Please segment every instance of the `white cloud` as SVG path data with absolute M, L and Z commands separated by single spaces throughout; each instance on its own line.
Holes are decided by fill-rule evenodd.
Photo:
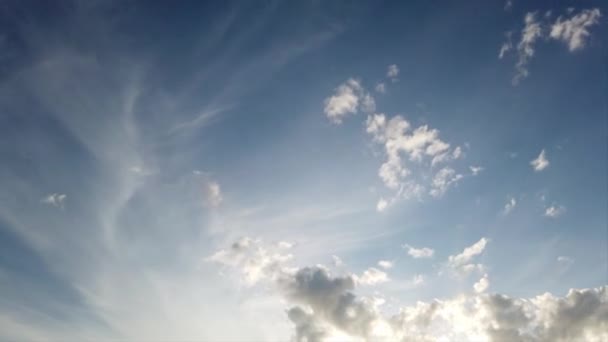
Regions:
M 426 247 L 420 248 L 416 248 L 411 246 L 407 244 L 406 243 L 403 247 L 403 248 L 407 249 L 407 253 L 412 257 L 417 259 L 422 258 L 431 258 L 433 257 L 435 252 L 433 249 Z
M 506 40 L 501 46 L 498 57 L 501 59 L 510 51 L 513 49 L 512 34 L 511 30 L 505 33 Z
M 517 50 L 519 59 L 516 65 L 516 74 L 512 80 L 514 85 L 518 84 L 522 79 L 526 78 L 529 74 L 527 67 L 527 65 L 535 53 L 534 45 L 538 39 L 542 37 L 542 31 L 540 22 L 537 21 L 535 12 L 530 12 L 525 15 L 524 21 L 525 25 L 521 35 L 521 39 L 517 46 Z
M 362 283 L 354 275 L 334 276 L 324 267 L 316 266 L 272 272 L 278 276 L 262 278 L 272 281 L 289 306 L 287 316 L 294 326 L 294 336 L 297 341 L 365 340 L 370 341 L 467 341 L 471 340 L 504 341 L 526 341 L 530 342 L 583 340 L 595 342 L 604 341 L 608 338 L 608 322 L 604 319 L 608 308 L 608 287 L 585 289 L 572 289 L 563 297 L 556 297 L 548 293 L 530 298 L 513 298 L 499 294 L 486 294 L 489 283 L 486 273 L 474 286 L 475 292 L 449 299 L 420 302 L 410 306 L 401 307 L 396 315 L 388 316 L 377 308 L 386 301 L 355 294 L 356 286 Z M 486 245 L 481 241 L 466 249 L 458 259 L 466 263 L 481 252 Z M 424 278 L 417 274 L 411 282 L 419 284 L 424 283 Z M 245 260 L 240 266 L 249 264 Z
M 571 258 L 567 256 L 558 256 L 557 259 L 557 261 L 561 268 L 561 271 L 564 272 L 568 270 L 574 263 L 574 259 Z
M 441 197 L 449 187 L 464 177 L 451 168 L 445 167 L 437 172 L 435 176 L 429 181 L 424 174 L 425 168 L 429 173 L 436 164 L 445 163 L 462 157 L 462 151 L 459 146 L 452 150 L 450 145 L 439 138 L 439 131 L 424 125 L 412 130 L 409 122 L 399 115 L 389 119 L 383 114 L 375 114 L 368 116 L 366 123 L 366 131 L 372 136 L 372 140 L 384 147 L 386 160 L 379 168 L 378 175 L 386 187 L 396 192 L 395 197 L 391 200 L 381 199 L 376 208 L 380 211 L 384 210 L 398 198 L 412 198 L 421 196 L 427 187 L 431 188 L 429 194 L 435 197 Z M 415 175 L 405 166 L 408 162 L 419 167 L 419 174 Z
M 380 198 L 377 203 L 376 208 L 378 212 L 381 212 L 387 209 L 390 204 L 390 202 L 383 198 Z
M 389 269 L 393 267 L 394 265 L 395 264 L 391 261 L 385 260 L 381 260 L 378 262 L 378 266 L 384 269 Z
M 472 263 L 472 260 L 483 252 L 489 240 L 484 237 L 482 237 L 479 241 L 474 244 L 470 246 L 465 248 L 462 253 L 455 255 L 450 255 L 448 258 L 447 267 L 457 274 L 461 276 L 465 276 L 469 274 L 474 271 L 480 271 L 484 269 L 483 264 L 478 264 Z
M 488 289 L 489 285 L 488 274 L 484 274 L 482 278 L 477 282 L 473 286 L 476 293 L 482 293 L 484 292 Z
M 544 216 L 551 218 L 556 218 L 560 216 L 564 213 L 565 213 L 566 209 L 564 206 L 554 205 L 548 206 L 545 210 Z
M 507 202 L 504 207 L 503 210 L 503 214 L 506 215 L 510 214 L 517 204 L 517 202 L 515 198 L 511 197 Z
M 513 85 L 517 85 L 524 78 L 528 77 L 529 73 L 527 65 L 535 55 L 535 45 L 539 39 L 551 39 L 565 42 L 571 52 L 584 48 L 587 40 L 590 35 L 589 28 L 598 24 L 601 16 L 600 9 L 584 9 L 579 14 L 573 15 L 573 11 L 567 11 L 571 18 L 564 18 L 561 16 L 552 24 L 539 21 L 536 12 L 528 12 L 524 18 L 524 27 L 521 32 L 521 37 L 517 47 L 518 60 L 515 66 L 516 73 L 512 81 Z M 501 47 L 498 58 L 502 59 L 507 53 L 513 49 L 513 45 L 511 39 L 511 35 L 508 31 L 506 41 Z M 551 11 L 548 11 L 545 16 L 545 22 L 551 15 Z
M 449 167 L 445 167 L 437 172 L 434 178 L 433 177 L 432 188 L 430 194 L 435 197 L 442 197 L 451 185 L 456 183 L 464 177 L 460 174 L 457 174 L 455 170 Z
M 546 153 L 544 149 L 542 149 L 538 157 L 531 161 L 530 164 L 533 168 L 535 171 L 539 172 L 547 168 L 550 164 L 547 158 L 546 157 Z
M 473 176 L 476 176 L 484 170 L 484 168 L 480 166 L 470 166 L 469 169 L 470 169 Z
M 551 26 L 550 37 L 554 39 L 563 41 L 567 44 L 570 51 L 575 51 L 584 48 L 587 39 L 590 34 L 588 28 L 599 23 L 599 19 L 601 16 L 600 10 L 596 8 L 591 10 L 587 9 L 582 10 L 579 14 L 575 15 L 568 19 L 562 19 L 562 16 L 558 17 L 555 23 Z
M 67 194 L 53 193 L 46 196 L 46 197 L 42 199 L 42 202 L 62 209 L 64 208 L 65 201 L 67 197 Z
M 411 283 L 414 287 L 418 287 L 424 284 L 425 282 L 425 277 L 419 273 L 412 278 Z
M 373 112 L 375 109 L 375 99 L 361 86 L 360 81 L 353 78 L 351 78 L 335 89 L 335 94 L 325 100 L 324 105 L 325 103 L 324 111 L 329 120 L 333 123 L 340 124 L 347 115 L 352 114 L 356 114 L 360 109 L 365 112 Z
M 375 86 L 375 91 L 379 93 L 386 93 L 386 86 L 382 81 Z
M 332 261 L 334 266 L 337 267 L 341 267 L 345 264 L 344 263 L 341 258 L 335 255 L 332 255 Z
M 388 66 L 386 76 L 393 81 L 397 80 L 400 70 L 396 64 L 393 64 Z
M 356 279 L 357 284 L 368 285 L 374 285 L 387 282 L 390 280 L 387 274 L 383 271 L 373 267 L 371 267 L 363 272 L 359 277 L 355 276 L 355 281 Z
M 218 207 L 222 203 L 223 199 L 221 189 L 219 183 L 213 181 L 209 181 L 205 187 L 205 204 L 209 207 Z

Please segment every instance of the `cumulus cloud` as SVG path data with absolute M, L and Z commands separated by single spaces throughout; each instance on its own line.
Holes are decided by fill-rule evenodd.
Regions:
M 407 244 L 406 244 L 402 247 L 406 249 L 407 249 L 407 253 L 412 257 L 417 259 L 422 258 L 431 258 L 433 257 L 435 252 L 433 249 L 426 247 L 420 248 L 416 248 L 411 246 Z
M 517 202 L 515 198 L 511 197 L 507 202 L 504 207 L 503 210 L 503 215 L 507 215 L 510 214 L 517 204 Z
M 535 45 L 540 39 L 561 41 L 567 44 L 568 48 L 571 52 L 584 48 L 587 40 L 590 35 L 589 28 L 598 24 L 601 13 L 599 9 L 584 9 L 577 14 L 572 10 L 567 12 L 570 17 L 559 16 L 554 23 L 546 22 L 551 16 L 551 10 L 546 13 L 544 22 L 540 21 L 536 12 L 528 12 L 524 18 L 524 26 L 521 32 L 520 40 L 516 47 L 518 60 L 515 66 L 516 72 L 513 78 L 512 83 L 516 85 L 529 75 L 528 65 L 535 54 Z M 501 59 L 509 52 L 513 49 L 512 37 L 510 32 L 508 32 L 506 42 L 500 47 L 499 58 Z
M 484 168 L 480 166 L 470 166 L 469 168 L 473 176 L 476 176 L 484 170 Z
M 386 86 L 382 81 L 375 86 L 375 91 L 379 93 L 385 93 L 386 91 Z
M 562 215 L 566 210 L 567 209 L 563 206 L 557 205 L 552 205 L 548 207 L 545 210 L 544 216 L 551 218 L 556 218 Z
M 415 175 L 406 165 L 407 163 L 426 168 L 427 172 L 432 172 L 433 166 L 460 158 L 463 154 L 459 147 L 452 149 L 450 145 L 439 138 L 439 131 L 424 125 L 412 130 L 411 124 L 400 115 L 387 119 L 386 115 L 381 113 L 368 116 L 366 123 L 366 132 L 371 135 L 374 142 L 383 146 L 386 157 L 386 161 L 379 167 L 378 176 L 387 188 L 395 191 L 395 197 L 390 201 L 383 198 L 378 204 L 377 209 L 381 211 L 387 208 L 397 198 L 419 198 L 427 191 L 431 196 L 438 197 L 442 196 L 450 186 L 459 181 L 463 176 L 450 167 L 445 167 L 439 170 L 431 180 L 415 179 Z
M 385 260 L 381 260 L 378 262 L 378 266 L 384 269 L 391 269 L 394 265 L 395 264 L 391 261 Z
M 605 341 L 608 337 L 608 287 L 585 289 L 572 289 L 563 297 L 557 297 L 549 293 L 530 298 L 514 298 L 500 294 L 485 294 L 489 284 L 486 274 L 474 286 L 475 292 L 449 299 L 421 302 L 400 308 L 397 314 L 387 315 L 379 307 L 383 301 L 357 295 L 355 291 L 358 283 L 355 276 L 349 275 L 338 276 L 330 273 L 326 268 L 319 266 L 290 269 L 283 265 L 286 270 L 279 272 L 279 276 L 267 277 L 290 306 L 286 313 L 293 325 L 295 340 L 304 342 L 340 340 L 393 341 L 475 340 L 500 341 L 571 341 L 575 340 L 594 341 Z M 486 239 L 482 240 L 451 259 L 456 263 L 464 264 L 483 251 Z M 240 266 L 249 264 L 245 260 Z
M 489 283 L 488 274 L 484 274 L 482 278 L 478 279 L 480 280 L 473 285 L 475 286 L 473 286 L 476 293 L 481 293 L 485 292 L 488 288 L 490 284 Z
M 456 274 L 461 276 L 465 276 L 469 274 L 474 271 L 480 271 L 484 269 L 482 264 L 477 264 L 472 262 L 474 258 L 483 253 L 487 244 L 489 240 L 484 237 L 482 237 L 479 241 L 474 244 L 470 246 L 465 248 L 460 254 L 452 255 L 448 257 L 447 267 L 451 270 Z
M 534 170 L 534 171 L 539 172 L 547 168 L 550 164 L 547 158 L 546 157 L 546 153 L 544 149 L 543 149 L 538 156 L 538 157 L 531 161 L 530 164 Z
M 325 104 L 324 111 L 329 120 L 335 124 L 340 124 L 347 115 L 355 114 L 360 110 L 370 113 L 375 110 L 375 99 L 364 89 L 359 81 L 353 78 L 352 77 L 335 89 L 335 94 L 327 98 L 324 103 Z
M 372 267 L 362 272 L 361 276 L 355 277 L 358 284 L 367 285 L 374 285 L 387 282 L 390 280 L 386 272 L 373 267 Z
M 395 64 L 391 64 L 393 65 L 389 65 L 387 69 L 387 75 L 386 73 L 387 78 L 393 81 L 396 81 L 400 71 L 397 65 Z
M 42 199 L 42 202 L 62 209 L 64 208 L 64 204 L 67 197 L 67 194 L 53 193 L 48 195 Z
M 550 37 L 554 39 L 563 41 L 567 44 L 570 51 L 574 51 L 582 49 L 586 44 L 586 40 L 590 34 L 588 28 L 599 23 L 599 19 L 601 16 L 600 10 L 596 8 L 594 9 L 585 9 L 568 19 L 561 16 L 557 18 L 556 22 L 551 26 Z
M 223 199 L 221 189 L 219 183 L 212 181 L 205 184 L 205 202 L 207 206 L 212 207 L 218 207 L 222 203 Z

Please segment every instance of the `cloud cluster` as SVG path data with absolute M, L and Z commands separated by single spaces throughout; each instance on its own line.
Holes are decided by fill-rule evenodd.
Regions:
M 440 197 L 453 185 L 464 177 L 452 168 L 447 166 L 440 169 L 436 172 L 430 181 L 412 179 L 413 172 L 405 165 L 409 162 L 416 166 L 425 168 L 425 172 L 433 172 L 433 168 L 439 165 L 462 157 L 462 151 L 460 147 L 452 149 L 450 145 L 439 138 L 439 130 L 430 128 L 427 124 L 413 129 L 409 122 L 399 115 L 389 119 L 383 114 L 375 114 L 368 117 L 366 123 L 366 132 L 372 136 L 373 141 L 383 146 L 387 159 L 379 168 L 378 175 L 387 188 L 395 191 L 396 195 L 391 200 L 381 199 L 376 209 L 383 211 L 398 198 L 419 198 L 428 191 L 431 196 Z
M 552 23 L 546 21 L 539 21 L 537 12 L 530 12 L 525 15 L 524 20 L 524 26 L 521 32 L 520 42 L 516 45 L 518 60 L 515 66 L 516 73 L 511 82 L 516 85 L 529 75 L 528 64 L 535 54 L 535 45 L 539 39 L 563 41 L 568 47 L 569 51 L 573 52 L 584 48 L 587 40 L 590 35 L 589 28 L 598 24 L 601 13 L 599 9 L 585 9 L 576 14 L 569 10 L 570 18 L 560 16 Z M 507 35 L 507 41 L 500 47 L 499 58 L 502 59 L 513 47 L 510 31 Z M 551 18 L 551 11 L 545 13 L 545 18 Z
M 369 113 L 373 112 L 375 109 L 375 100 L 361 85 L 360 81 L 353 78 L 352 77 L 335 89 L 335 94 L 324 100 L 324 111 L 328 119 L 335 124 L 340 124 L 347 115 L 355 114 L 360 110 Z
M 465 248 L 460 254 L 452 255 L 448 257 L 447 267 L 456 274 L 461 276 L 465 276 L 476 270 L 480 271 L 484 269 L 483 265 L 479 263 L 473 263 L 473 259 L 479 255 L 484 251 L 489 240 L 484 237 L 478 241 L 474 244 L 470 246 Z
M 486 273 L 474 286 L 474 292 L 463 294 L 447 300 L 435 300 L 431 302 L 418 302 L 414 305 L 402 307 L 397 314 L 389 315 L 382 310 L 383 302 L 354 294 L 358 283 L 355 276 L 350 275 L 336 276 L 323 266 L 306 267 L 291 269 L 281 263 L 280 270 L 268 268 L 263 273 L 265 279 L 271 281 L 280 295 L 290 304 L 286 314 L 295 327 L 294 340 L 310 342 L 338 339 L 342 341 L 426 341 L 449 340 L 526 341 L 570 341 L 574 340 L 601 341 L 608 339 L 608 287 L 570 290 L 565 297 L 557 297 L 547 293 L 531 298 L 513 298 L 499 294 L 484 294 L 490 285 Z M 488 241 L 484 238 L 461 253 L 449 258 L 450 263 L 458 267 L 467 265 L 472 258 L 483 251 Z M 251 245 L 252 240 L 247 238 L 228 249 L 230 254 L 241 254 L 239 266 L 248 265 L 247 256 L 248 250 L 262 248 L 257 244 Z M 211 258 L 222 263 L 228 259 L 222 258 Z M 221 255 L 227 254 L 223 249 Z

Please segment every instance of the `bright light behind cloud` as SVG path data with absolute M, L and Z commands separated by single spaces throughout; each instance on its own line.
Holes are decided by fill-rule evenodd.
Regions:
M 0 337 L 0 341 L 379 341 L 608 341 L 607 227 L 608 181 L 605 73 L 605 5 L 562 8 L 555 3 L 499 2 L 387 2 L 263 1 L 188 2 L 36 0 L 4 2 L 0 7 Z

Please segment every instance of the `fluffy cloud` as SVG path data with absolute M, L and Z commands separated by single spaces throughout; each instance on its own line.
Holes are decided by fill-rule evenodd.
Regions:
M 517 204 L 517 202 L 515 198 L 511 197 L 507 202 L 504 207 L 503 210 L 503 215 L 507 215 L 510 214 Z
M 386 91 L 386 85 L 384 83 L 380 82 L 375 87 L 375 91 L 379 93 L 385 93 Z
M 352 114 L 356 114 L 360 109 L 365 112 L 372 113 L 375 109 L 375 99 L 363 88 L 358 80 L 351 78 L 339 86 L 335 90 L 335 94 L 326 99 L 324 103 L 325 104 L 324 111 L 329 120 L 333 123 L 340 124 L 347 115 Z
M 395 64 L 391 64 L 393 65 L 389 65 L 387 69 L 387 75 L 386 73 L 387 78 L 388 78 L 393 81 L 396 81 L 400 71 L 397 65 Z
M 221 189 L 219 183 L 213 181 L 209 181 L 205 186 L 205 193 L 206 205 L 210 207 L 218 207 L 222 203 L 223 199 Z
M 477 282 L 473 286 L 476 293 L 482 293 L 486 291 L 488 289 L 489 285 L 488 274 L 484 274 L 484 276 Z
M 386 260 L 381 260 L 378 262 L 378 266 L 384 269 L 389 269 L 393 267 L 394 265 L 394 263 L 390 261 Z
M 434 250 L 430 248 L 426 247 L 420 248 L 416 248 L 406 244 L 402 247 L 407 249 L 407 253 L 412 257 L 417 259 L 420 258 L 432 258 L 434 255 Z
M 566 208 L 562 206 L 557 205 L 548 206 L 545 210 L 544 216 L 551 218 L 556 218 L 562 215 L 566 210 Z
M 536 172 L 540 172 L 548 167 L 550 163 L 546 157 L 546 153 L 544 149 L 542 149 L 538 157 L 531 161 L 530 164 Z
M 479 241 L 474 244 L 470 246 L 465 248 L 462 253 L 454 255 L 449 255 L 447 265 L 449 269 L 450 269 L 458 275 L 462 276 L 467 275 L 473 271 L 477 270 L 479 271 L 483 270 L 483 265 L 473 263 L 472 260 L 483 252 L 489 240 L 482 237 Z
M 361 276 L 355 277 L 357 283 L 364 285 L 374 285 L 387 282 L 390 280 L 387 274 L 383 271 L 376 268 L 371 267 L 363 272 Z
M 473 176 L 476 176 L 484 170 L 484 168 L 480 166 L 470 166 L 469 168 Z
M 568 46 L 570 52 L 582 49 L 586 45 L 586 41 L 590 35 L 589 28 L 598 24 L 601 16 L 600 9 L 595 9 L 585 9 L 576 14 L 570 11 L 568 13 L 573 15 L 570 18 L 558 17 L 556 21 L 552 23 L 539 21 L 536 12 L 530 12 L 525 15 L 524 20 L 524 26 L 521 32 L 521 38 L 516 48 L 517 52 L 518 60 L 515 66 L 516 73 L 512 81 L 515 86 L 529 75 L 527 65 L 534 56 L 535 52 L 535 45 L 539 39 L 551 39 L 565 42 Z M 499 58 L 502 59 L 513 47 L 510 31 L 508 32 L 506 42 L 500 47 Z M 551 11 L 546 13 L 545 18 L 551 18 Z
M 397 314 L 385 315 L 379 307 L 382 301 L 356 295 L 355 291 L 358 283 L 353 275 L 335 276 L 322 266 L 306 267 L 290 269 L 283 265 L 284 270 L 279 272 L 268 270 L 267 277 L 291 307 L 287 311 L 287 316 L 294 326 L 294 334 L 297 341 L 363 340 L 370 341 L 425 341 L 448 340 L 527 341 L 570 341 L 574 340 L 605 341 L 608 337 L 608 288 L 571 289 L 565 297 L 556 297 L 548 293 L 531 298 L 513 298 L 499 294 L 484 294 L 489 284 L 486 274 L 475 285 L 475 292 L 450 299 L 421 302 L 401 308 Z M 484 250 L 486 240 L 483 239 L 450 260 L 460 265 L 465 264 Z M 250 238 L 248 243 L 238 242 L 236 250 L 243 253 L 245 245 L 252 246 Z M 237 265 L 246 266 L 248 261 L 244 260 Z
M 386 187 L 396 192 L 395 198 L 409 198 L 420 197 L 429 189 L 429 194 L 435 197 L 441 197 L 449 187 L 464 177 L 451 168 L 445 167 L 439 170 L 428 184 L 423 184 L 424 179 L 414 180 L 412 172 L 405 166 L 408 162 L 419 167 L 426 167 L 428 172 L 432 172 L 433 166 L 460 158 L 463 154 L 459 147 L 452 149 L 450 145 L 439 138 L 439 131 L 424 125 L 412 130 L 411 124 L 400 115 L 389 119 L 383 114 L 375 114 L 368 117 L 366 123 L 366 132 L 372 136 L 373 141 L 383 146 L 386 156 L 386 160 L 379 168 L 378 175 Z M 376 206 L 379 211 L 386 209 L 392 202 L 384 199 Z
M 59 208 L 64 208 L 64 204 L 67 197 L 67 194 L 53 193 L 46 196 L 46 197 L 42 199 L 42 202 Z
M 586 9 L 568 19 L 564 19 L 560 16 L 552 26 L 551 25 L 550 37 L 554 39 L 563 41 L 567 44 L 570 51 L 574 51 L 582 49 L 585 46 L 587 37 L 590 35 L 588 28 L 599 23 L 599 19 L 601 16 L 600 10 L 596 8 L 597 9 Z

